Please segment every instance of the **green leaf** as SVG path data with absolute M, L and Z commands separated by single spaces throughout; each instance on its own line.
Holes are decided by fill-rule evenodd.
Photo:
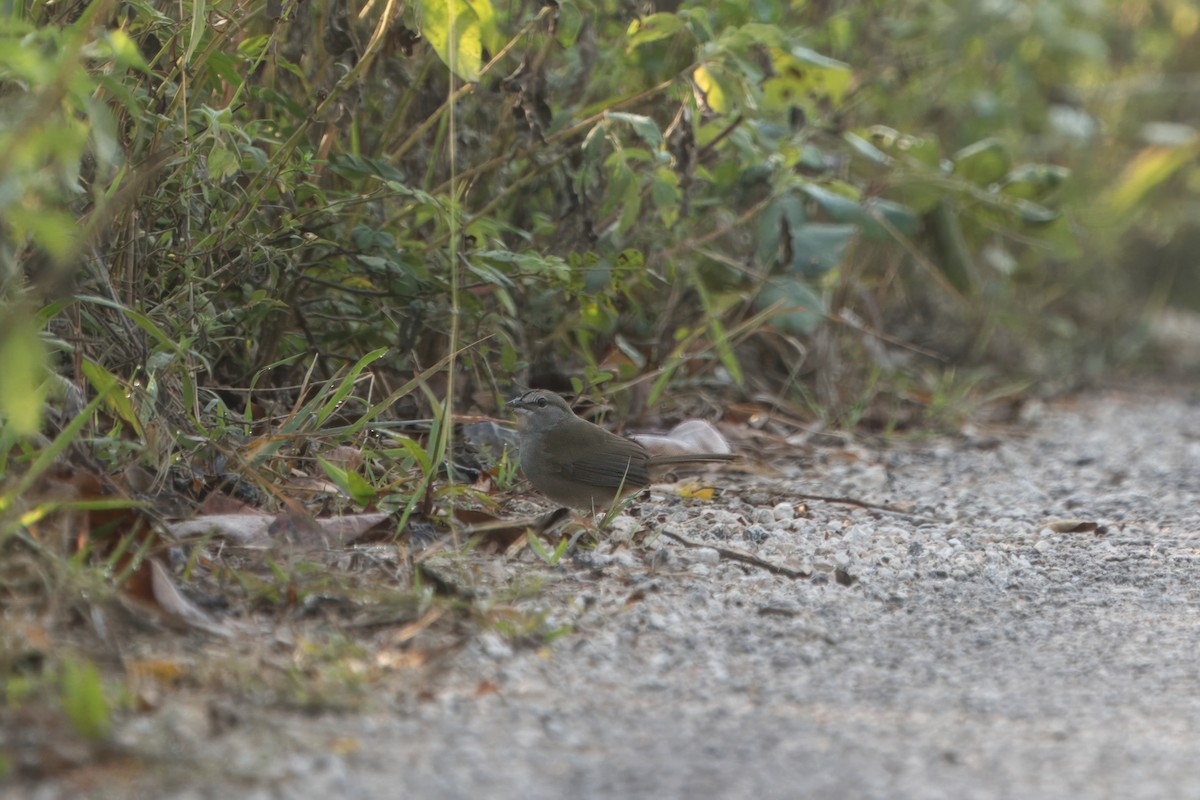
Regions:
M 738 28 L 728 28 L 722 33 L 719 42 L 722 48 L 740 54 L 744 54 L 763 47 L 783 47 L 786 41 L 787 36 L 778 25 L 756 22 L 749 22 Z
M 318 426 L 324 423 L 340 406 L 342 402 L 351 392 L 360 373 L 373 362 L 387 354 L 389 348 L 383 347 L 370 352 L 361 357 L 342 379 L 338 387 L 316 413 L 316 419 Z M 327 385 L 332 386 L 332 379 Z
M 81 363 L 81 368 L 88 381 L 99 394 L 106 395 L 109 409 L 133 428 L 139 437 L 145 436 L 138 414 L 119 380 L 99 364 L 85 357 Z
M 145 61 L 137 45 L 124 30 L 118 28 L 108 31 L 107 36 L 114 57 L 118 65 L 122 67 L 136 69 L 145 73 L 149 73 L 149 66 Z
M 656 121 L 646 116 L 624 112 L 610 112 L 605 116 L 609 119 L 628 123 L 639 137 L 653 150 L 658 150 L 662 144 L 662 136 Z
M 186 350 L 168 336 L 165 332 L 144 314 L 115 301 L 99 296 L 81 295 L 77 298 L 82 302 L 93 304 L 112 309 L 119 312 L 130 319 L 158 342 L 163 347 L 170 350 L 178 355 L 185 355 Z
M 259 58 L 265 52 L 272 41 L 272 36 L 265 34 L 260 34 L 256 36 L 250 36 L 240 42 L 237 47 L 238 53 L 244 56 L 248 61 L 253 61 Z
M 836 222 L 858 224 L 865 238 L 874 241 L 891 241 L 893 237 L 886 226 L 880 222 L 877 216 L 883 219 L 901 235 L 912 236 L 920 229 L 920 221 L 918 215 L 906 205 L 880 198 L 869 198 L 861 203 L 848 196 L 816 184 L 806 184 L 800 189 L 810 197 Z M 847 187 L 847 191 L 856 191 L 851 187 Z
M 792 262 L 790 268 L 808 278 L 815 278 L 837 267 L 841 262 L 850 241 L 857 232 L 857 226 L 849 224 L 808 223 L 798 228 L 793 228 L 791 232 Z
M 184 66 L 190 68 L 192 64 L 192 57 L 202 38 L 206 16 L 206 0 L 194 0 L 191 10 L 192 16 L 190 34 L 187 38 L 187 44 L 183 61 Z
M 418 16 L 421 33 L 445 64 L 464 81 L 472 82 L 477 80 L 482 66 L 482 36 L 479 16 L 468 0 L 417 0 Z
M 801 191 L 815 201 L 820 208 L 836 222 L 854 222 L 860 220 L 863 215 L 862 207 L 856 198 L 839 193 L 821 185 L 809 183 L 800 187 Z
M 505 40 L 497 25 L 495 10 L 491 0 L 468 0 L 479 21 L 479 27 L 482 44 L 493 56 L 505 46 Z
M 1047 224 L 1059 218 L 1059 212 L 1034 202 L 1018 198 L 1014 203 L 1019 217 L 1023 223 L 1035 225 Z
M 765 311 L 774 307 L 779 310 L 770 317 L 769 324 L 781 331 L 795 335 L 811 335 L 824 320 L 824 303 L 816 292 L 804 281 L 791 278 L 773 278 L 766 283 L 755 298 L 754 304 L 757 310 Z
M 710 292 L 705 288 L 703 281 L 698 280 L 693 283 L 698 292 L 705 310 L 705 315 L 708 321 L 708 330 L 721 363 L 725 368 L 736 385 L 741 386 L 744 382 L 744 375 L 730 339 L 723 324 L 720 320 L 721 310 L 715 307 L 714 299 Z
M 885 125 L 874 125 L 864 131 L 865 139 L 849 133 L 845 137 L 848 143 L 862 154 L 878 161 L 875 153 L 887 158 L 899 159 L 910 164 L 920 164 L 941 176 L 942 164 L 940 141 L 934 136 L 916 136 L 905 134 Z
M 787 50 L 775 48 L 771 51 L 774 75 L 762 82 L 763 108 L 785 112 L 795 107 L 802 108 L 809 117 L 817 118 L 829 110 L 838 108 L 852 85 L 853 75 L 849 65 L 824 56 L 806 48 L 797 46 Z
M 806 64 L 812 67 L 839 73 L 850 73 L 850 66 L 844 62 L 828 57 L 803 46 L 795 45 L 790 50 L 790 55 L 796 62 Z M 849 81 L 851 76 L 847 74 L 843 75 L 839 74 L 839 80 Z
M 650 196 L 664 224 L 668 228 L 675 224 L 679 216 L 681 195 L 678 175 L 667 167 L 657 170 L 650 186 Z
M 641 213 L 641 194 L 639 185 L 635 180 L 631 180 L 626 183 L 618 226 L 618 232 L 623 233 L 632 229 L 640 219 Z
M 846 132 L 843 137 L 852 150 L 862 157 L 876 164 L 885 166 L 890 164 L 892 160 L 890 156 L 863 137 L 851 132 Z
M 917 213 L 906 205 L 882 198 L 870 198 L 862 204 L 861 227 L 865 238 L 872 241 L 892 241 L 894 237 L 891 231 L 877 220 L 877 216 L 882 218 L 898 234 L 905 237 L 912 237 L 921 229 L 920 218 Z
M 46 388 L 46 353 L 31 315 L 10 307 L 0 325 L 0 381 L 0 415 L 5 426 L 10 426 L 17 435 L 27 436 L 37 433 L 41 427 Z
M 376 501 L 378 496 L 374 488 L 357 472 L 340 468 L 318 455 L 318 462 L 332 482 L 361 506 L 367 506 Z
M 1044 164 L 1028 164 L 1014 169 L 1006 177 L 1000 191 L 1005 195 L 1040 202 L 1046 202 L 1070 181 L 1071 170 L 1060 166 Z
M 383 161 L 350 154 L 335 154 L 330 157 L 328 164 L 332 172 L 342 177 L 369 176 L 378 178 L 386 182 L 405 183 L 408 179 L 401 171 Z
M 999 139 L 987 138 L 961 149 L 953 156 L 954 166 L 954 174 L 978 186 L 985 187 L 1002 180 L 1009 171 L 1011 159 L 1006 146 Z
M 433 471 L 432 462 L 428 454 L 423 447 L 413 440 L 401 434 L 388 433 L 391 443 L 398 444 L 400 449 L 385 449 L 384 454 L 394 458 L 400 455 L 406 455 L 414 460 L 425 476 L 431 475 Z
M 241 167 L 240 160 L 237 153 L 226 145 L 221 139 L 216 139 L 208 155 L 207 162 L 209 174 L 215 181 L 220 182 L 237 174 Z
M 759 263 L 769 268 L 777 262 L 782 236 L 785 230 L 794 230 L 806 224 L 807 219 L 801 199 L 795 194 L 789 193 L 772 200 L 760 215 L 756 235 L 756 253 Z
M 1052 221 L 1042 224 L 1027 225 L 1022 229 L 1021 236 L 1024 241 L 1031 242 L 1046 250 L 1050 257 L 1064 261 L 1068 261 L 1080 258 L 1083 253 L 1079 240 L 1065 216 L 1060 215 Z
M 584 18 L 574 0 L 560 0 L 558 7 L 558 17 L 555 32 L 556 39 L 563 48 L 569 48 L 574 45 L 582 28 Z
M 65 713 L 78 732 L 85 737 L 94 740 L 102 739 L 108 733 L 111 723 L 109 707 L 103 692 L 103 687 L 99 673 L 95 666 L 89 662 L 80 663 L 69 659 L 65 664 L 62 682 L 62 702 Z
M 28 238 L 60 264 L 69 262 L 75 256 L 81 237 L 81 231 L 76 217 L 65 212 L 50 208 L 39 208 L 28 206 L 13 205 L 5 208 L 6 222 L 11 226 L 12 238 L 21 243 Z
M 656 41 L 667 38 L 685 30 L 685 22 L 674 14 L 662 12 L 632 21 L 627 31 L 628 43 L 627 48 L 630 52 L 637 47 Z

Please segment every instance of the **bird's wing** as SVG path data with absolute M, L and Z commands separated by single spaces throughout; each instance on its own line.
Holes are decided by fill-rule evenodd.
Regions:
M 560 469 L 564 476 L 596 487 L 637 489 L 649 485 L 650 479 L 647 469 L 647 454 L 641 446 L 632 441 L 618 437 L 615 441 L 608 442 L 609 446 L 604 453 L 582 448 L 556 447 Z

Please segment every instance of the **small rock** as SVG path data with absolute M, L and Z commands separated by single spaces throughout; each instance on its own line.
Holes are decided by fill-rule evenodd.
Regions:
M 620 543 L 629 542 L 641 527 L 642 523 L 636 518 L 625 515 L 621 515 L 610 521 L 610 530 L 607 536 L 609 540 Z
M 756 508 L 752 514 L 752 521 L 761 525 L 770 523 L 775 521 L 775 517 L 772 509 L 764 508 Z
M 620 549 L 613 553 L 611 557 L 611 563 L 627 568 L 633 568 L 639 566 L 639 561 L 638 557 L 628 550 Z
M 756 524 L 749 525 L 745 532 L 745 537 L 755 544 L 760 544 L 770 537 L 770 532 L 760 525 Z
M 662 569 L 669 565 L 673 558 L 672 552 L 669 548 L 661 547 L 644 557 L 644 561 L 647 567 L 653 570 Z
M 479 639 L 480 647 L 486 655 L 495 660 L 507 660 L 513 656 L 513 650 L 510 644 L 498 634 L 492 631 L 487 631 L 480 635 Z

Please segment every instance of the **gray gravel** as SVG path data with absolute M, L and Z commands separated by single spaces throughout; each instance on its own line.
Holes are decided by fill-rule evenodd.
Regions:
M 218 746 L 247 760 L 238 791 L 260 797 L 717 798 L 1175 798 L 1200 797 L 1200 396 L 1187 390 L 1107 391 L 1031 411 L 1020 425 L 943 439 L 809 451 L 774 474 L 730 477 L 725 497 L 712 504 L 642 506 L 649 526 L 816 574 L 797 581 L 662 538 L 648 547 L 626 545 L 630 521 L 600 548 L 561 565 L 556 584 L 534 602 L 574 632 L 538 649 L 486 634 L 457 656 L 422 699 L 380 698 L 380 711 L 365 715 L 306 717 L 272 713 L 204 743 L 210 760 Z M 233 773 L 217 769 L 209 785 L 174 789 L 177 797 L 225 796 Z M 800 494 L 845 496 L 905 511 L 894 513 L 798 498 Z M 1097 523 L 1100 531 L 1054 532 L 1049 523 L 1068 518 Z M 854 581 L 842 586 L 837 568 Z

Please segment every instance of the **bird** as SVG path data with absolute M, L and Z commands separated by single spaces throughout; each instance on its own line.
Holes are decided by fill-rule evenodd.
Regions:
M 577 416 L 563 397 L 548 390 L 530 390 L 509 401 L 507 405 L 519 414 L 519 454 L 521 469 L 534 488 L 554 502 L 577 509 L 594 510 L 608 508 L 617 497 L 623 498 L 648 487 L 654 473 L 665 467 L 699 463 L 726 462 L 737 458 L 733 453 L 697 453 L 666 455 L 653 455 L 640 443 L 616 434 Z

